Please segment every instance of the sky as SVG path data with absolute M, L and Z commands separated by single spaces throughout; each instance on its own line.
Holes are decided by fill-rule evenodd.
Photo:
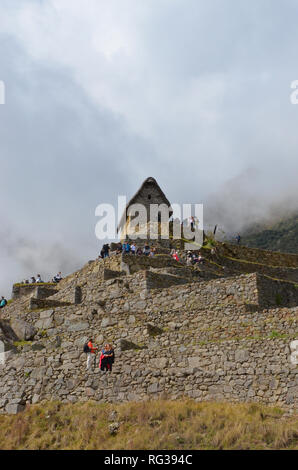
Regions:
M 298 5 L 296 1 L 253 0 L 249 2 L 230 0 L 112 0 L 108 2 L 100 0 L 0 0 L 0 79 L 5 85 L 5 104 L 0 104 L 0 151 L 1 173 L 0 196 L 0 295 L 10 296 L 11 284 L 40 273 L 46 281 L 59 271 L 68 274 L 97 256 L 102 243 L 95 237 L 95 208 L 102 203 L 116 203 L 118 195 L 132 196 L 146 177 L 154 176 L 172 203 L 204 203 L 204 219 L 209 223 L 220 223 L 230 232 L 241 230 L 244 225 L 288 208 L 297 209 L 298 135 L 298 106 L 291 103 L 291 83 L 298 78 L 297 53 L 298 34 L 297 23 Z

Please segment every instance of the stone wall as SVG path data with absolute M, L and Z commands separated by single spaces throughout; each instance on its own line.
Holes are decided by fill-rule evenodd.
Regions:
M 298 285 L 287 282 L 272 279 L 261 275 L 257 275 L 258 302 L 260 306 L 264 307 L 281 305 L 284 306 L 298 306 Z
M 225 266 L 226 269 L 234 271 L 236 273 L 252 273 L 257 272 L 261 274 L 266 275 L 273 278 L 278 279 L 291 281 L 298 284 L 298 268 L 290 267 L 286 267 L 270 266 L 254 262 L 242 261 L 233 259 L 225 258 L 221 258 L 217 256 L 216 261 L 218 263 L 220 263 Z
M 38 299 L 44 299 L 54 295 L 57 291 L 57 289 L 53 287 L 42 286 L 41 284 L 41 286 L 37 286 L 34 292 L 33 293 L 35 298 Z
M 269 278 L 259 273 L 291 273 L 296 276 L 298 256 L 262 253 L 258 250 L 221 244 L 215 257 L 205 250 L 206 264 L 195 267 L 188 267 L 163 254 L 152 257 L 114 254 L 108 258 L 90 261 L 80 270 L 62 280 L 53 290 L 52 286 L 14 286 L 14 301 L 1 311 L 0 338 L 4 344 L 4 364 L 0 365 L 0 412 L 18 412 L 26 402 L 35 403 L 42 400 L 61 400 L 65 402 L 85 401 L 91 398 L 100 401 L 117 402 L 161 397 L 176 398 L 186 396 L 197 400 L 254 401 L 296 408 L 298 399 L 297 362 L 290 348 L 297 337 L 298 301 L 297 288 L 293 283 Z M 99 347 L 107 341 L 114 343 L 116 360 L 112 374 L 103 373 L 97 368 L 87 373 L 85 355 L 82 351 L 84 342 L 91 336 Z M 258 272 L 228 277 L 235 267 L 242 271 L 248 264 L 251 271 L 253 264 L 231 260 L 224 265 L 212 263 L 215 258 L 223 260 L 226 256 L 254 261 Z M 262 266 L 270 259 L 272 266 Z
M 254 248 L 250 248 L 245 246 L 229 244 L 230 243 L 217 243 L 216 249 L 219 255 L 228 256 L 236 259 L 265 264 L 269 266 L 289 267 L 298 268 L 298 255 L 296 254 L 284 253 L 276 252 Z M 205 252 L 208 253 L 209 249 Z
M 121 257 L 121 270 L 131 274 L 135 273 L 141 270 L 152 268 L 163 268 L 172 266 L 175 267 L 179 266 L 179 263 L 170 256 L 165 254 L 161 254 L 153 256 L 153 257 L 141 255 L 141 256 L 134 255 L 130 255 L 122 254 Z
M 50 295 L 53 295 L 55 291 L 55 284 L 47 283 L 45 284 L 14 284 L 12 290 L 12 299 L 16 299 L 34 294 L 39 298 L 44 298 Z
M 80 282 L 82 290 L 82 301 L 79 305 L 62 306 L 40 311 L 22 311 L 22 319 L 37 330 L 34 338 L 17 346 L 17 353 L 11 353 L 0 370 L 0 412 L 18 412 L 26 402 L 35 403 L 43 399 L 67 402 L 85 401 L 91 398 L 100 401 L 119 402 L 129 400 L 144 400 L 163 396 L 174 399 L 185 396 L 199 400 L 254 401 L 297 407 L 297 366 L 291 362 L 290 344 L 297 335 L 297 307 L 273 308 L 269 301 L 264 309 L 267 292 L 270 301 L 274 287 L 270 280 L 260 278 L 255 274 L 148 290 L 146 280 L 149 272 L 139 271 L 133 275 L 102 281 L 94 270 L 100 263 L 94 262 L 68 282 Z M 86 357 L 82 351 L 84 342 L 91 334 L 99 347 L 107 340 L 115 345 L 116 360 L 112 374 L 103 373 L 97 368 L 89 372 L 85 370 Z M 127 344 L 132 344 L 133 349 L 127 349 Z
M 165 274 L 157 273 L 149 270 L 145 272 L 146 289 L 150 290 L 151 289 L 157 289 L 169 287 L 173 285 L 180 285 L 185 284 L 189 282 L 189 279 L 177 276 L 178 275 Z

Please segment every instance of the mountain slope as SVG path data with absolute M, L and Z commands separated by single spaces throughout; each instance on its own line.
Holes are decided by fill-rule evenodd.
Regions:
M 260 224 L 250 227 L 242 232 L 242 244 L 251 247 L 291 253 L 298 253 L 298 213 L 286 219 L 280 220 L 271 224 Z

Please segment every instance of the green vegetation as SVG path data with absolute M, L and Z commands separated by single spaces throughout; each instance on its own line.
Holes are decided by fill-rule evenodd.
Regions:
M 206 235 L 205 233 L 203 248 L 212 250 L 211 249 L 216 246 L 216 242 L 213 233 L 209 232 Z
M 289 336 L 286 334 L 284 334 L 277 331 L 273 330 L 269 336 L 269 339 L 274 339 L 276 338 L 281 339 L 285 339 Z
M 298 214 L 285 218 L 269 225 L 263 224 L 255 225 L 251 227 L 242 235 L 241 244 L 251 247 L 288 253 L 298 253 Z
M 17 283 L 12 286 L 14 287 L 30 287 L 47 286 L 57 286 L 57 284 L 56 283 L 46 282 L 48 283 L 45 282 L 41 283 L 28 283 L 30 284 L 24 283 Z
M 32 341 L 28 341 L 22 340 L 24 341 L 16 341 L 12 344 L 16 347 L 20 347 L 21 348 L 26 345 L 31 345 L 32 343 Z
M 274 407 L 268 407 L 252 403 L 240 404 L 218 403 L 197 403 L 191 400 L 171 401 L 157 400 L 150 402 L 115 404 L 100 404 L 90 401 L 85 403 L 65 404 L 54 402 L 31 405 L 22 413 L 15 415 L 0 416 L 0 449 L 69 449 L 124 449 L 128 450 L 145 449 L 188 450 L 197 449 L 298 449 L 298 416 L 284 417 L 284 410 Z M 116 420 L 119 424 L 119 430 L 113 435 L 109 434 L 110 415 L 112 411 L 116 414 Z

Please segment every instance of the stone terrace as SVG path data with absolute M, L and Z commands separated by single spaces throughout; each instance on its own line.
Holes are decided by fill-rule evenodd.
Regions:
M 59 400 L 70 403 L 92 399 L 99 401 L 117 402 L 161 397 L 176 398 L 186 396 L 199 400 L 252 401 L 276 404 L 296 409 L 297 405 L 297 366 L 291 355 L 291 346 L 297 336 L 298 291 L 294 282 L 273 279 L 257 271 L 234 275 L 230 267 L 225 268 L 224 261 L 227 257 L 239 259 L 239 273 L 246 265 L 247 258 L 260 261 L 255 250 L 245 255 L 243 247 L 228 248 L 218 244 L 216 259 L 205 249 L 206 263 L 198 268 L 190 267 L 178 263 L 164 253 L 153 258 L 115 255 L 108 259 L 91 261 L 80 270 L 64 279 L 56 286 L 40 286 L 32 290 L 19 291 L 12 303 L 1 312 L 0 333 L 11 328 L 11 336 L 6 338 L 6 363 L 0 367 L 0 411 L 12 413 L 22 410 L 26 402 L 34 403 L 44 400 Z M 112 374 L 103 373 L 97 368 L 87 373 L 85 369 L 86 356 L 82 351 L 84 342 L 91 334 L 99 347 L 107 340 L 115 345 L 116 359 Z M 283 263 L 288 259 L 288 255 L 261 253 L 261 261 L 256 264 L 258 268 L 270 259 L 276 263 Z M 295 254 L 289 256 L 288 265 L 275 264 L 274 267 L 297 269 Z

